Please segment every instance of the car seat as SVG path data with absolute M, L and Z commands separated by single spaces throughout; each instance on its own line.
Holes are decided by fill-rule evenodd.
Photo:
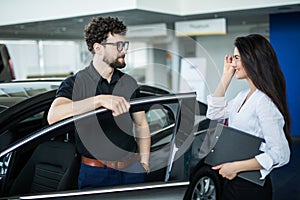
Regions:
M 70 189 L 75 189 L 77 186 L 77 177 L 79 164 L 79 159 L 76 153 L 76 149 L 73 143 L 66 142 L 60 141 L 47 141 L 37 146 L 32 155 L 19 174 L 14 181 L 10 190 L 10 195 L 25 194 L 29 194 L 47 192 L 60 191 Z

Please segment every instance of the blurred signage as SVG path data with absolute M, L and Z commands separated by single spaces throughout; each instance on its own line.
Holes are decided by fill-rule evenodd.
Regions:
M 166 36 L 167 34 L 167 28 L 165 23 L 160 23 L 156 24 L 140 25 L 132 26 L 128 26 L 128 30 L 126 36 L 127 37 L 151 37 Z
M 188 36 L 207 35 L 224 35 L 227 33 L 226 20 L 225 18 L 218 18 L 216 19 L 209 19 L 203 20 L 187 21 L 175 22 L 175 26 L 176 36 Z

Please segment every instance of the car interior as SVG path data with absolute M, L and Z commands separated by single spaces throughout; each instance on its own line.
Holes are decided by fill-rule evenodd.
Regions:
M 66 141 L 61 141 L 51 140 L 42 143 L 36 147 L 31 156 L 16 178 L 14 180 L 11 186 L 9 191 L 9 195 L 13 195 L 33 193 L 37 193 L 57 191 L 61 191 L 69 189 L 76 189 L 76 170 L 78 167 L 78 158 L 74 144 Z

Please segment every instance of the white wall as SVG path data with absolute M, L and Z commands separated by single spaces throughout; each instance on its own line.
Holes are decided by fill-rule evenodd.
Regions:
M 79 42 L 71 41 L 46 41 L 24 40 L 2 40 L 0 43 L 6 44 L 11 57 L 16 77 L 16 79 L 25 79 L 29 77 L 36 77 L 45 75 L 50 76 L 55 75 L 66 75 L 70 72 L 75 72 L 87 64 L 84 61 L 81 56 L 81 47 Z M 91 59 L 87 59 L 89 64 L 90 60 Z
M 79 50 L 78 44 L 76 42 L 68 41 L 59 41 L 55 42 L 51 41 L 47 41 L 43 42 L 43 58 L 44 60 L 43 73 L 52 74 L 66 74 L 70 72 L 75 72 L 79 66 L 79 59 L 78 61 L 79 56 L 78 56 L 80 51 Z

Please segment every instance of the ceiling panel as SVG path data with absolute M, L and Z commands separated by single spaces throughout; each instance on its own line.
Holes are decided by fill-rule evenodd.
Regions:
M 208 19 L 220 17 L 226 17 L 228 25 L 258 24 L 268 23 L 269 18 L 269 14 L 292 12 L 300 12 L 300 5 L 297 4 L 292 6 L 276 7 L 251 10 L 245 10 L 230 12 L 195 15 L 181 16 L 152 12 L 141 10 L 132 10 L 101 14 L 96 16 L 107 16 L 118 17 L 125 22 L 127 26 L 134 25 L 139 25 L 157 23 L 166 23 L 168 28 L 173 29 L 175 21 L 182 21 L 204 19 Z M 86 16 L 39 22 L 0 26 L 0 38 L 3 39 L 74 39 L 82 40 L 83 34 L 84 27 L 94 15 L 92 16 Z

